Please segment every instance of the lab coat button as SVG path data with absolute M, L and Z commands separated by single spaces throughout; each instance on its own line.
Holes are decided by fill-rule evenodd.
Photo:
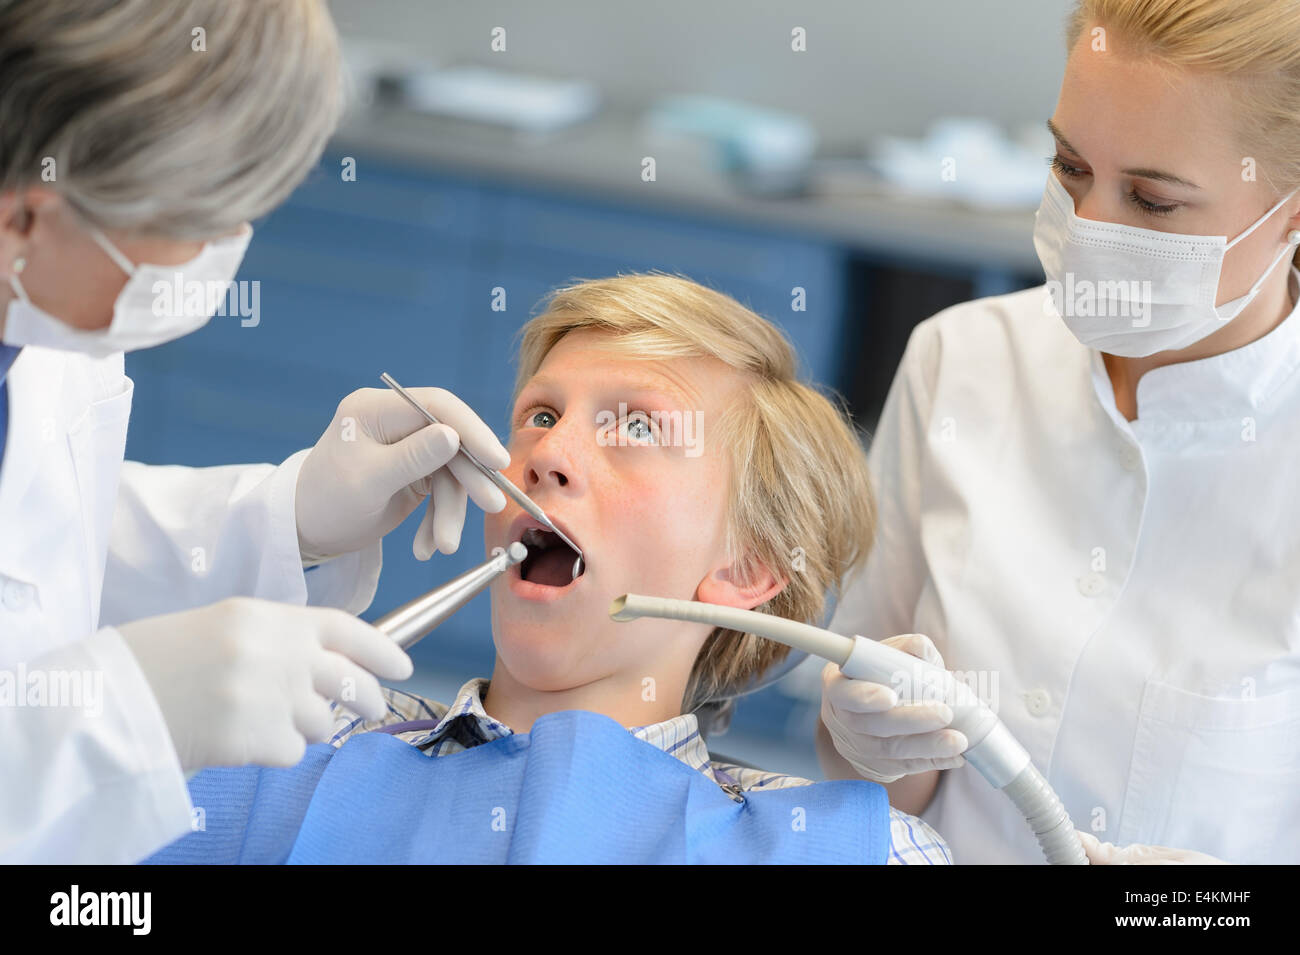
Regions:
M 3 603 L 6 609 L 15 612 L 20 612 L 26 609 L 30 601 L 31 595 L 31 590 L 30 586 L 14 579 L 6 579 L 3 586 L 2 597 Z
M 1130 445 L 1125 445 L 1121 448 L 1119 456 L 1120 462 L 1123 468 L 1130 471 L 1136 470 L 1141 464 L 1141 456 L 1140 452 L 1137 448 Z
M 1042 715 L 1047 712 L 1050 704 L 1050 696 L 1047 691 L 1040 689 L 1035 689 L 1025 693 L 1024 698 L 1028 711 L 1035 716 Z
M 1077 585 L 1081 594 L 1088 597 L 1097 597 L 1104 589 L 1104 580 L 1102 576 L 1095 572 L 1091 572 L 1078 578 Z

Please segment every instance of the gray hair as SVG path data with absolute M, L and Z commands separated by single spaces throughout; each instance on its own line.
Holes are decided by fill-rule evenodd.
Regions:
M 342 112 L 343 91 L 337 33 L 323 0 L 0 0 L 0 193 L 45 184 L 99 226 L 184 239 L 212 238 L 271 211 L 299 184 L 318 159 Z

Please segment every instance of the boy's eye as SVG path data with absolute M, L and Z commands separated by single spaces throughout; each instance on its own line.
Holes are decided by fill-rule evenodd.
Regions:
M 658 439 L 652 421 L 643 413 L 639 412 L 628 416 L 624 422 L 624 430 L 629 440 L 638 443 L 653 443 Z
M 556 416 L 551 412 L 544 410 L 537 410 L 525 416 L 523 423 L 525 427 L 540 427 L 547 428 L 552 427 L 556 424 L 557 420 Z

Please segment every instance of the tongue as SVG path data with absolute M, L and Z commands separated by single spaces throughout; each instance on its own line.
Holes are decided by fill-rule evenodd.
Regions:
M 573 581 L 572 569 L 577 556 L 567 547 L 560 546 L 548 549 L 539 554 L 530 564 L 527 578 L 529 582 L 536 583 L 544 586 L 561 587 L 566 586 Z

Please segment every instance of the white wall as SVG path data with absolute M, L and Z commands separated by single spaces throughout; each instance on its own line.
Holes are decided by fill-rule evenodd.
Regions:
M 523 71 L 596 79 L 615 102 L 638 106 L 665 92 L 710 92 L 798 112 L 813 121 L 828 141 L 856 141 L 875 133 L 917 134 L 936 115 L 983 115 L 1009 125 L 1044 122 L 1053 109 L 1062 73 L 1064 57 L 1063 24 L 1072 0 L 780 0 L 330 0 L 343 35 L 391 42 L 439 62 L 498 64 Z M 795 25 L 807 29 L 808 51 L 798 55 L 790 52 L 790 32 Z M 506 28 L 507 52 L 490 52 L 490 29 Z

